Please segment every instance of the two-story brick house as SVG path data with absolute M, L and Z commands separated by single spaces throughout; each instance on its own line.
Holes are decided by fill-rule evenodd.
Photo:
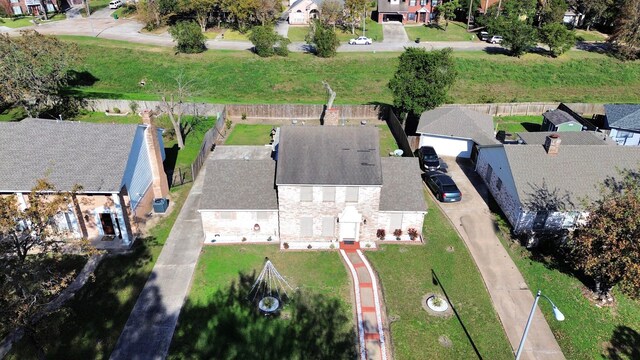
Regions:
M 378 5 L 377 10 L 379 23 L 390 21 L 398 21 L 404 24 L 410 23 L 429 24 L 434 18 L 434 8 L 439 4 L 439 0 L 378 0 Z
M 238 151 L 238 160 L 213 159 L 207 166 L 202 199 L 208 199 L 200 206 L 206 242 L 265 241 L 277 239 L 290 248 L 325 248 L 342 243 L 367 244 L 374 247 L 379 229 L 384 229 L 390 240 L 395 229 L 403 230 L 403 239 L 408 239 L 408 229 L 413 228 L 421 232 L 426 208 L 418 163 L 416 158 L 380 158 L 379 152 L 378 129 L 370 126 L 286 126 L 281 128 L 273 161 L 255 152 Z M 275 211 L 278 227 L 274 229 L 273 216 Z M 244 218 L 240 223 L 232 222 Z
M 4 9 L 5 13 L 9 15 L 40 15 L 44 12 L 45 8 L 47 12 L 53 12 L 62 10 L 61 1 L 59 0 L 0 0 L 0 8 Z M 65 6 L 68 6 L 65 1 Z

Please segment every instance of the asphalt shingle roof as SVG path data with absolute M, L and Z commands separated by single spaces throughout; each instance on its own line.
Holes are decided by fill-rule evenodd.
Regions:
M 388 0 L 378 0 L 378 6 L 377 8 L 379 13 L 388 13 L 403 12 L 407 12 L 408 10 L 408 2 L 406 1 L 400 1 L 399 4 L 393 4 Z
M 274 183 L 275 171 L 275 162 L 270 159 L 246 160 L 235 160 L 227 159 L 221 160 L 209 159 L 206 168 L 204 183 L 199 208 L 203 210 L 278 210 L 277 195 Z
M 560 143 L 558 155 L 548 155 L 542 145 L 505 145 L 504 148 L 520 200 L 525 206 L 536 200 L 536 195 L 546 191 L 562 197 L 566 196 L 566 204 L 568 209 L 582 209 L 582 200 L 592 201 L 600 198 L 600 184 L 609 177 L 619 177 L 619 170 L 628 169 L 640 169 L 640 148 L 619 146 L 567 145 Z
M 112 124 L 99 124 L 69 121 L 59 121 L 28 118 L 18 122 L 0 123 L 0 191 L 30 191 L 38 179 L 46 177 L 58 190 L 70 190 L 77 184 L 82 186 L 84 192 L 120 192 L 124 173 L 133 141 L 138 125 Z
M 426 111 L 421 115 L 418 126 L 416 130 L 417 133 L 447 136 L 458 138 L 471 139 L 479 145 L 489 145 L 498 143 L 494 136 L 493 121 L 493 117 L 489 115 L 480 113 L 472 110 L 456 107 L 441 107 L 433 110 Z
M 543 145 L 548 135 L 554 134 L 558 135 L 561 140 L 561 146 L 566 145 L 617 145 L 617 143 L 605 134 L 603 133 L 591 131 L 578 131 L 574 132 L 529 132 L 517 133 L 518 137 L 523 140 L 525 144 L 534 145 L 534 144 Z
M 548 111 L 541 115 L 555 125 L 559 125 L 565 123 L 574 121 L 580 123 L 581 121 L 575 118 L 570 114 L 564 111 L 559 109 Z
M 276 184 L 281 185 L 293 185 L 297 184 L 316 185 L 382 185 L 382 175 L 379 152 L 378 129 L 370 126 L 285 126 L 281 128 L 278 154 Z
M 607 119 L 609 126 L 615 128 L 630 130 L 640 131 L 640 105 L 624 104 L 605 104 L 604 106 Z
M 425 202 L 421 174 L 417 158 L 409 157 L 404 158 L 398 157 L 386 157 L 381 159 L 383 178 L 383 186 L 381 190 L 379 211 L 426 211 L 427 207 Z

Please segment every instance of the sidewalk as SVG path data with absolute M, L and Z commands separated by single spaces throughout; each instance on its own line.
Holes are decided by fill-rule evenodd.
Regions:
M 461 203 L 437 203 L 464 240 L 482 276 L 491 298 L 494 307 L 501 321 L 514 353 L 518 348 L 534 299 L 532 292 L 528 287 L 520 272 L 495 233 L 492 215 L 483 198 L 487 196 L 486 188 L 471 166 L 463 171 L 462 166 L 470 166 L 466 164 L 459 165 L 454 158 L 447 158 L 448 171 L 464 195 Z M 521 359 L 558 360 L 565 358 L 539 306 L 535 313 Z M 478 192 L 477 188 L 482 190 L 483 196 Z M 546 307 L 544 311 L 551 311 Z
M 199 215 L 197 211 L 205 173 L 201 173 L 197 178 L 179 214 L 152 272 L 135 305 L 112 353 L 110 359 L 162 359 L 166 358 L 180 311 L 189 290 L 193 273 L 203 244 L 204 235 Z
M 388 345 L 385 339 L 385 331 L 383 326 L 382 305 L 382 300 L 379 294 L 377 282 L 370 265 L 360 250 L 350 249 L 341 249 L 340 253 L 348 269 L 353 281 L 356 310 L 360 360 L 384 360 L 388 359 Z

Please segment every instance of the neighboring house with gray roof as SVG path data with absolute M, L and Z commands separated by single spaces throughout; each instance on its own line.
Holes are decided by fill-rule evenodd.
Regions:
M 440 107 L 422 113 L 416 131 L 420 136 L 419 146 L 433 146 L 439 155 L 467 158 L 474 158 L 476 153 L 475 149 L 479 146 L 490 145 L 499 143 L 495 138 L 492 116 L 467 109 L 458 107 Z
M 640 146 L 640 105 L 632 104 L 605 104 L 605 125 L 610 131 L 609 136 L 620 145 L 631 146 Z
M 64 231 L 71 237 L 94 239 L 108 237 L 120 239 L 119 243 L 129 245 L 144 223 L 152 207 L 153 198 L 165 198 L 168 193 L 167 179 L 162 164 L 165 156 L 161 130 L 149 123 L 136 125 L 87 123 L 71 121 L 59 121 L 28 118 L 18 122 L 0 123 L 0 142 L 3 150 L 0 154 L 0 194 L 15 194 L 21 207 L 27 207 L 29 194 L 38 179 L 46 179 L 59 191 L 72 191 L 76 185 L 82 186 L 66 211 L 61 211 L 55 219 L 57 228 Z
M 358 245 L 362 242 L 374 247 L 378 230 L 383 228 L 390 237 L 396 229 L 401 229 L 408 240 L 408 229 L 415 228 L 420 234 L 426 209 L 419 167 L 416 158 L 380 158 L 378 128 L 371 126 L 283 126 L 273 147 L 254 147 L 259 150 L 236 150 L 234 146 L 218 146 L 207 164 L 200 210 L 206 235 L 205 242 L 237 242 L 242 241 L 263 242 L 277 240 L 293 249 L 306 249 L 309 245 L 316 249 L 326 249 L 344 244 Z M 273 148 L 273 160 L 269 157 Z
M 573 229 L 577 223 L 586 217 L 589 206 L 593 201 L 600 199 L 601 191 L 600 186 L 606 179 L 619 176 L 619 171 L 626 169 L 638 169 L 640 165 L 640 149 L 608 144 L 589 139 L 582 142 L 567 136 L 567 145 L 564 140 L 567 133 L 549 134 L 543 142 L 531 142 L 515 145 L 494 145 L 480 147 L 476 167 L 476 171 L 482 178 L 512 226 L 515 234 L 545 233 Z
M 618 144 L 604 133 L 592 131 L 582 131 L 580 132 L 563 132 L 559 134 L 562 140 L 562 145 L 616 145 Z M 524 144 L 539 145 L 545 143 L 547 137 L 555 132 L 542 132 L 527 132 L 517 133 L 518 142 Z

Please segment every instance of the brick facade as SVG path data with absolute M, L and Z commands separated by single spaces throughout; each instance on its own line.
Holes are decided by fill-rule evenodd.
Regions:
M 0 0 L 0 7 L 9 15 L 41 15 L 43 11 L 42 5 L 27 5 L 27 0 Z M 44 0 L 39 3 L 43 4 L 47 8 L 47 12 L 51 12 L 60 11 L 59 2 L 58 0 Z
M 301 186 L 278 186 L 278 193 L 280 224 L 280 237 L 282 242 L 332 241 L 339 238 L 339 222 L 334 222 L 333 236 L 323 236 L 323 218 L 330 217 L 337 219 L 347 206 L 354 206 L 363 218 L 359 228 L 359 241 L 371 241 L 375 239 L 378 221 L 380 197 L 380 187 L 359 187 L 358 203 L 345 202 L 347 188 L 343 186 L 335 186 L 335 201 L 323 201 L 323 186 L 313 186 L 313 202 L 301 201 Z M 301 217 L 313 217 L 313 236 L 301 236 Z
M 205 235 L 205 242 L 209 243 L 212 239 L 216 242 L 241 242 L 243 237 L 248 241 L 257 242 L 278 241 L 278 210 L 270 211 L 201 211 L 202 224 Z M 259 229 L 256 230 L 255 224 L 259 224 Z

